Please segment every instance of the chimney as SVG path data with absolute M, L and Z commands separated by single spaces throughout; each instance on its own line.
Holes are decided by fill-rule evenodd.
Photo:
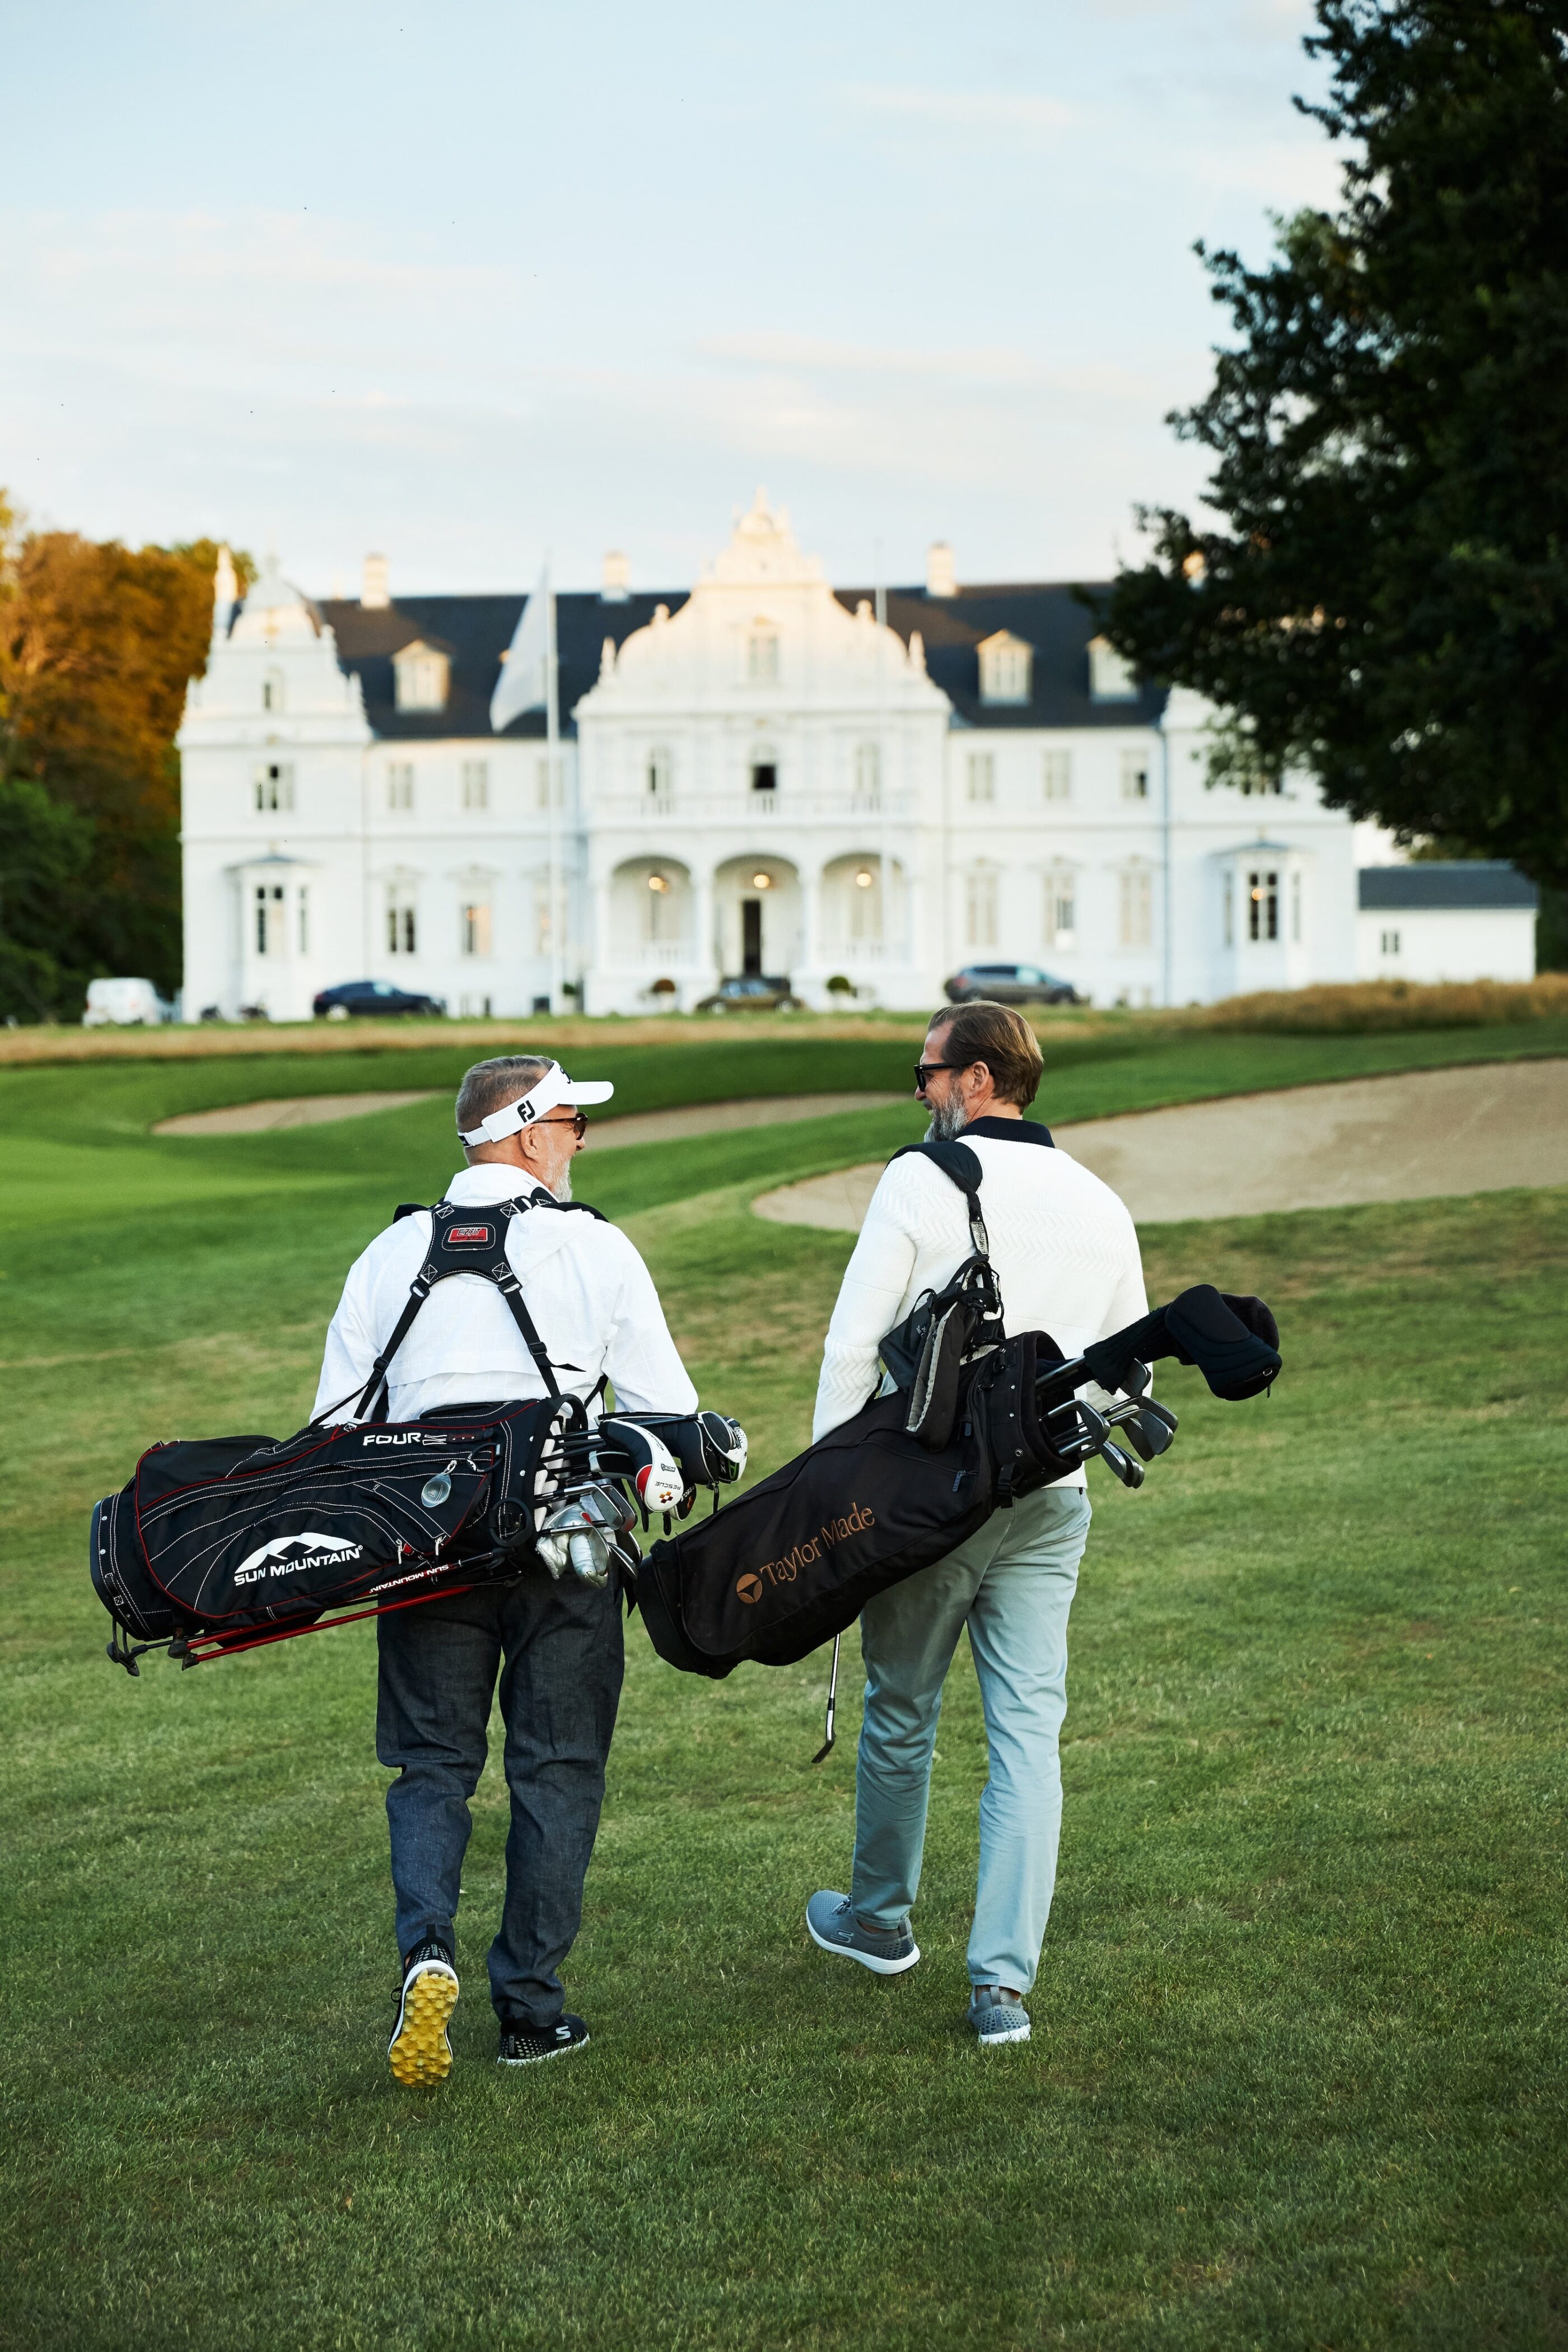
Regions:
M 950 542 L 932 541 L 928 550 L 926 575 L 926 593 L 929 598 L 949 598 L 957 595 L 957 586 L 953 554 Z
M 363 609 L 385 609 L 391 604 L 388 560 L 383 553 L 371 553 L 366 556 L 363 562 L 361 603 Z
M 622 551 L 610 551 L 605 554 L 603 565 L 602 602 L 626 602 L 629 594 L 629 559 Z

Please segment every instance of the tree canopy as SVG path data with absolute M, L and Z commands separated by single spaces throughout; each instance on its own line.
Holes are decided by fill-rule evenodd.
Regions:
M 168 993 L 178 985 L 181 956 L 178 758 L 174 747 L 187 682 L 205 667 L 217 543 L 208 541 L 137 550 L 55 530 L 17 536 L 10 509 L 0 500 L 0 1013 L 28 1019 L 78 1010 L 88 979 L 100 972 L 146 975 Z M 241 557 L 242 578 L 255 566 Z
M 1317 0 L 1318 30 L 1305 45 L 1331 68 L 1327 98 L 1301 108 L 1348 150 L 1340 206 L 1281 222 L 1274 257 L 1255 270 L 1228 250 L 1203 256 L 1239 340 L 1219 352 L 1208 396 L 1170 421 L 1215 459 L 1205 494 L 1213 524 L 1171 509 L 1144 510 L 1154 560 L 1121 574 L 1104 620 L 1111 643 L 1151 675 L 1203 691 L 1225 714 L 1214 763 L 1219 775 L 1271 780 L 1296 761 L 1316 772 L 1329 803 L 1413 836 L 1437 835 L 1519 865 L 1543 884 L 1568 887 L 1568 9 L 1562 0 Z

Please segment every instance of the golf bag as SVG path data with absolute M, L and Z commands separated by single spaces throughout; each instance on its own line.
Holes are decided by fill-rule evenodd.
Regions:
M 1275 1319 L 1262 1302 L 1197 1286 L 1069 1361 L 1044 1332 L 1002 1338 L 1001 1309 L 978 1201 L 980 1162 L 969 1147 L 950 1143 L 920 1146 L 966 1194 L 973 1253 L 942 1293 L 927 1294 L 881 1344 L 882 1360 L 896 1387 L 707 1520 L 653 1545 L 637 1571 L 638 1601 L 653 1647 L 675 1667 L 721 1679 L 744 1662 L 791 1664 L 847 1629 L 871 1598 L 956 1549 L 996 1509 L 1065 1475 L 1094 1454 L 1127 1486 L 1142 1485 L 1143 1470 L 1115 1441 L 1122 1433 L 1146 1462 L 1168 1447 L 1176 1417 L 1146 1397 L 1150 1359 L 1170 1356 L 1202 1369 L 1215 1394 L 1237 1399 L 1268 1387 L 1281 1368 Z M 1131 1393 L 1102 1412 L 1075 1394 L 1089 1383 Z
M 395 1330 L 378 1355 L 348 1423 L 329 1423 L 347 1398 L 288 1440 L 252 1435 L 158 1444 L 142 1456 L 127 1487 L 94 1507 L 89 1540 L 90 1577 L 116 1627 L 109 1655 L 134 1675 L 140 1650 L 165 1643 L 186 1664 L 307 1631 L 363 1602 L 374 1614 L 542 1565 L 599 1585 L 633 1573 L 638 1554 L 628 1531 L 656 1511 L 669 1524 L 689 1512 L 697 1490 L 738 1480 L 745 1462 L 745 1435 L 719 1413 L 616 1415 L 592 1422 L 581 1398 L 563 1393 L 505 1251 L 508 1222 L 544 1201 L 531 1202 L 502 1202 L 476 1212 L 444 1201 L 431 1208 L 431 1242 Z M 410 1423 L 382 1422 L 390 1364 L 434 1284 L 462 1272 L 489 1279 L 506 1300 L 549 1393 L 542 1400 L 447 1407 Z

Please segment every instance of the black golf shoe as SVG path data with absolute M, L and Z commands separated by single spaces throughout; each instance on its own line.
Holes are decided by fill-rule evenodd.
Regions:
M 393 2074 L 398 2082 L 410 2086 L 437 2084 L 447 2079 L 453 2059 L 446 2027 L 458 1998 L 459 1983 L 450 1950 L 437 1937 L 428 1937 L 406 1956 L 395 2025 L 387 2051 Z
M 590 2040 L 588 2028 L 583 2019 L 565 2012 L 552 2025 L 539 2027 L 515 2021 L 502 2025 L 498 2063 L 504 2065 L 523 2065 L 556 2058 L 584 2047 Z

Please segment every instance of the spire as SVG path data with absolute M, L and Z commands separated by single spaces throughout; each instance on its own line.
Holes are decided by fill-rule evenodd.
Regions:
M 214 581 L 214 600 L 212 640 L 215 644 L 226 635 L 238 593 L 238 584 L 229 548 L 224 543 L 219 549 Z

